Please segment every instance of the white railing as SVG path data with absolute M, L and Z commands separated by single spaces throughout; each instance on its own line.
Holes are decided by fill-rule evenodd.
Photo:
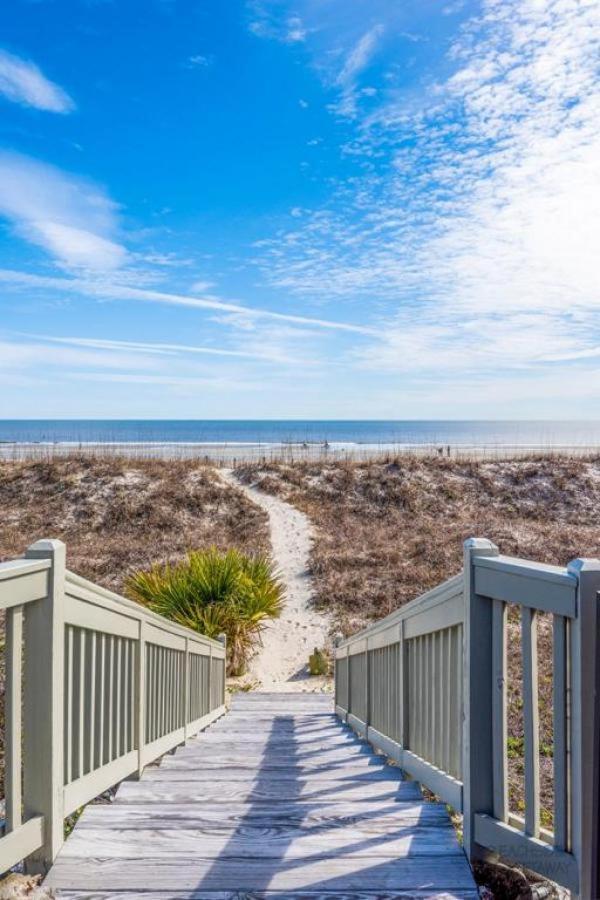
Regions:
M 502 556 L 491 542 L 474 538 L 465 543 L 465 571 L 377 623 L 336 646 L 336 713 L 354 729 L 463 815 L 464 846 L 471 860 L 501 855 L 550 878 L 585 899 L 599 896 L 600 664 L 600 561 L 576 560 L 565 569 Z M 507 686 L 507 612 L 509 604 L 519 608 L 522 640 L 525 811 L 523 818 L 511 813 L 508 805 L 506 690 Z M 551 833 L 540 825 L 537 618 L 540 611 L 553 615 L 553 749 L 554 827 Z
M 5 763 L 6 824 L 0 842 L 0 873 L 24 859 L 30 870 L 44 870 L 53 862 L 63 842 L 65 818 L 94 797 L 128 776 L 141 774 L 144 766 L 210 723 L 225 711 L 225 646 L 167 620 L 136 603 L 100 587 L 66 570 L 65 547 L 60 541 L 40 541 L 29 548 L 24 559 L 0 564 L 0 607 L 6 614 Z

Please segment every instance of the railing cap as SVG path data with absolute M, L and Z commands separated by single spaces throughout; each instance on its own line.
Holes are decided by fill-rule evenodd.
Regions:
M 578 578 L 585 573 L 586 574 L 594 572 L 600 573 L 600 559 L 594 558 L 577 558 L 570 561 L 567 566 L 568 573 Z
M 43 555 L 49 555 L 58 551 L 66 550 L 66 545 L 60 539 L 40 539 L 29 546 L 26 551 L 26 556 Z
M 471 537 L 465 540 L 463 545 L 465 554 L 473 554 L 494 556 L 499 554 L 499 548 L 490 540 L 486 538 Z

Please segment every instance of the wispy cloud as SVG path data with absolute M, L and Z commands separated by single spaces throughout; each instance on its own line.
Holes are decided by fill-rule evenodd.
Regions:
M 15 153 L 0 152 L 0 214 L 11 222 L 17 234 L 26 240 L 41 247 L 61 265 L 70 269 L 113 270 L 124 264 L 127 258 L 127 251 L 116 239 L 118 228 L 116 206 L 101 189 L 84 179 L 66 173 L 52 166 Z
M 296 228 L 276 237 L 262 259 L 263 273 L 271 284 L 298 295 L 357 302 L 359 297 L 387 311 L 389 326 L 360 358 L 370 367 L 408 373 L 490 373 L 490 377 L 505 377 L 508 370 L 555 366 L 561 358 L 584 362 L 600 341 L 596 235 L 600 233 L 600 194 L 592 188 L 600 182 L 600 6 L 568 0 L 533 2 L 486 0 L 479 15 L 464 25 L 445 61 L 449 75 L 418 96 L 385 92 L 368 113 L 361 112 L 345 151 L 364 171 L 342 183 L 325 208 L 304 213 Z M 349 60 L 348 76 L 368 58 L 374 44 L 368 40 Z
M 51 343 L 102 350 L 121 351 L 153 356 L 158 355 L 165 356 L 195 355 L 247 359 L 261 361 L 273 361 L 273 355 L 266 350 L 253 352 L 235 349 L 221 348 L 174 343 L 130 341 L 107 339 L 42 335 L 30 334 L 25 337 L 47 343 Z
M 248 26 L 249 30 L 258 37 L 274 39 L 289 44 L 301 43 L 305 41 L 307 36 L 307 29 L 303 20 L 299 14 L 289 13 L 283 16 L 275 14 L 269 1 L 253 0 L 248 4 L 250 15 Z
M 195 54 L 188 57 L 184 66 L 189 69 L 208 68 L 213 64 L 215 58 L 211 55 Z
M 222 300 L 213 296 L 201 297 L 133 287 L 129 284 L 108 279 L 75 277 L 71 278 L 61 278 L 37 275 L 32 273 L 0 269 L 0 282 L 17 286 L 32 287 L 57 293 L 67 293 L 103 299 L 154 303 L 216 311 L 227 314 L 236 314 L 243 319 L 263 319 L 350 333 L 366 335 L 375 335 L 379 332 L 374 327 L 320 318 L 277 312 L 269 309 L 246 306 L 239 303 Z
M 9 100 L 21 105 L 55 113 L 69 113 L 75 109 L 75 103 L 63 89 L 45 77 L 39 68 L 32 62 L 0 49 L 0 94 Z
M 341 70 L 336 80 L 337 84 L 345 88 L 349 85 L 353 84 L 358 74 L 367 67 L 370 62 L 379 39 L 383 31 L 382 25 L 378 24 L 371 28 L 362 36 L 351 50 L 345 59 Z
M 341 98 L 331 107 L 337 114 L 347 117 L 355 117 L 357 110 L 357 102 L 359 91 L 357 81 L 358 76 L 370 64 L 380 38 L 383 33 L 383 28 L 382 24 L 376 24 L 363 34 L 344 59 L 342 67 L 335 81 L 336 85 L 341 89 Z

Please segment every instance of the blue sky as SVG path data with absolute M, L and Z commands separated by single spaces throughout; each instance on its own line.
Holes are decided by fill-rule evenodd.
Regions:
M 526 418 L 600 416 L 599 236 L 600 232 L 600 4 L 583 0 L 418 0 L 217 0 L 12 0 L 0 13 L 0 417 Z

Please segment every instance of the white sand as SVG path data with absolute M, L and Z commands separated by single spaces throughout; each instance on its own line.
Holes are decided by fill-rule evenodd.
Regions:
M 309 676 L 307 672 L 308 657 L 315 647 L 322 648 L 328 641 L 331 625 L 330 618 L 316 611 L 310 602 L 313 592 L 312 580 L 307 568 L 311 543 L 311 526 L 307 517 L 289 504 L 254 487 L 241 484 L 230 470 L 222 469 L 219 474 L 231 485 L 243 491 L 251 501 L 264 509 L 269 515 L 273 558 L 286 588 L 285 606 L 280 618 L 272 621 L 263 632 L 263 645 L 251 661 L 248 674 L 244 680 L 265 691 L 320 691 L 331 689 L 331 679 Z

